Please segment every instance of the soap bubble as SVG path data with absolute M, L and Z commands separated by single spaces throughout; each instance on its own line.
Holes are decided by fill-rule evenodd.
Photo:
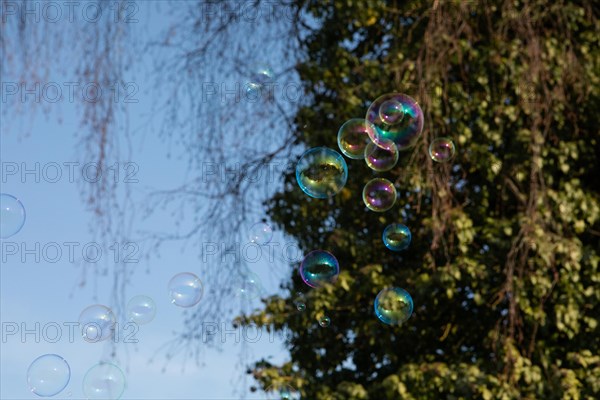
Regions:
M 263 87 L 273 82 L 274 74 L 270 66 L 265 64 L 261 64 L 254 67 L 250 74 L 249 81 L 246 85 L 246 91 L 248 95 L 252 96 L 252 100 L 253 99 L 257 98 L 260 94 Z
M 79 323 L 82 329 L 82 335 L 85 340 L 92 343 L 109 339 L 113 336 L 116 320 L 115 316 L 111 309 L 103 305 L 97 304 L 88 307 L 82 311 L 79 317 Z
M 389 249 L 393 251 L 401 251 L 405 249 L 410 245 L 411 239 L 411 233 L 408 227 L 402 224 L 398 224 L 394 223 L 387 226 L 383 233 L 383 242 L 385 246 Z
M 306 298 L 304 294 L 302 293 L 297 293 L 294 299 L 294 304 L 297 310 L 301 312 L 305 310 L 306 308 Z
M 5 239 L 17 234 L 23 228 L 26 218 L 26 214 L 25 209 L 20 200 L 10 194 L 0 193 L 0 238 Z
M 322 316 L 319 320 L 319 325 L 322 327 L 329 327 L 331 322 L 331 321 L 330 317 L 326 316 Z
M 442 163 L 450 160 L 454 157 L 455 151 L 455 147 L 454 143 L 451 138 L 445 137 L 440 137 L 435 139 L 430 143 L 429 150 L 429 154 L 433 161 Z
M 259 245 L 264 245 L 268 244 L 271 240 L 273 236 L 273 232 L 271 227 L 267 223 L 263 222 L 257 222 L 250 228 L 249 232 L 249 236 L 250 242 L 255 243 Z
M 131 298 L 126 307 L 126 312 L 128 320 L 134 322 L 139 325 L 146 324 L 152 321 L 156 314 L 156 305 L 152 298 L 144 295 L 138 295 L 132 298 Z
M 345 122 L 339 129 L 337 139 L 339 147 L 343 154 L 352 159 L 361 159 L 365 157 L 365 148 L 371 141 L 370 137 L 374 135 L 373 130 L 375 129 L 371 122 L 360 118 L 354 118 Z
M 263 291 L 263 287 L 259 276 L 253 272 L 249 271 L 244 271 L 234 278 L 234 285 L 236 293 L 236 296 L 246 300 L 252 300 L 260 297 Z
M 382 178 L 375 178 L 368 182 L 363 189 L 363 200 L 366 206 L 371 210 L 377 212 L 383 212 L 392 208 L 396 201 L 397 195 L 395 187 L 389 180 Z
M 365 147 L 365 160 L 368 167 L 375 171 L 380 172 L 389 171 L 396 165 L 399 158 L 399 153 L 396 145 L 392 141 L 385 148 L 371 142 Z
M 71 373 L 69 365 L 65 359 L 58 355 L 54 354 L 45 354 L 35 359 L 30 365 L 27 372 L 27 380 L 30 390 L 35 394 L 42 397 L 47 397 L 54 396 L 62 391 L 70 381 Z
M 414 146 L 422 131 L 424 122 L 422 110 L 416 101 L 409 96 L 399 93 L 389 93 L 381 96 L 372 103 L 367 112 L 366 119 L 374 124 L 375 128 L 370 139 L 381 146 L 381 143 L 390 140 L 394 142 L 397 146 L 398 150 L 402 151 Z
M 383 123 L 390 125 L 394 125 L 401 122 L 404 117 L 404 112 L 403 105 L 398 101 L 393 98 L 382 102 L 380 106 L 378 111 L 379 117 Z
M 171 298 L 171 303 L 180 307 L 192 307 L 199 303 L 203 295 L 203 285 L 199 278 L 195 274 L 187 272 L 176 274 L 171 280 L 168 285 L 169 294 Z
M 390 325 L 395 325 L 400 324 L 409 319 L 413 311 L 413 302 L 412 298 L 408 292 L 401 288 L 396 287 L 392 288 L 387 288 L 380 291 L 375 300 L 374 307 L 376 316 L 384 323 Z
M 83 380 L 83 392 L 87 399 L 104 399 L 108 400 L 119 399 L 122 395 L 125 389 L 126 380 L 123 372 L 119 367 L 111 363 L 106 363 L 102 362 L 92 367 L 86 374 Z
M 322 286 L 327 283 L 333 283 L 339 274 L 339 264 L 334 255 L 329 252 L 322 250 L 316 250 L 309 253 L 302 262 L 300 268 L 300 276 L 306 284 L 312 287 L 317 287 Z
M 264 391 L 266 391 L 267 399 L 272 400 L 300 400 L 300 393 L 295 389 L 292 386 L 285 384 L 278 386 L 273 385 L 269 387 Z
M 348 175 L 348 167 L 342 155 L 335 151 L 326 147 L 315 147 L 305 152 L 301 157 L 296 167 L 296 179 L 301 189 L 308 195 L 312 197 L 322 199 L 331 197 L 335 195 L 343 188 L 346 183 Z

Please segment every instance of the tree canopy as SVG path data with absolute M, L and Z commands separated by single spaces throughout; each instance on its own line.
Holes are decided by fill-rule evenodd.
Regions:
M 327 1 L 296 1 L 293 6 L 317 24 L 304 24 L 308 32 L 300 42 L 306 58 L 296 67 L 312 102 L 297 112 L 295 137 L 307 147 L 326 146 L 337 150 L 336 132 L 347 119 L 364 116 L 369 104 L 382 93 L 403 92 L 417 99 L 425 115 L 425 128 L 415 147 L 401 153 L 397 166 L 389 172 L 375 173 L 361 160 L 347 160 L 350 174 L 345 188 L 332 199 L 310 199 L 298 188 L 293 171 L 287 173 L 284 189 L 269 200 L 269 213 L 273 221 L 300 244 L 305 253 L 315 249 L 330 250 L 339 260 L 341 272 L 336 283 L 316 290 L 305 285 L 295 271 L 284 295 L 264 298 L 264 308 L 239 320 L 292 333 L 289 340 L 290 362 L 277 366 L 264 359 L 255 363 L 251 372 L 264 389 L 292 386 L 308 399 L 514 399 L 594 399 L 600 396 L 599 286 L 600 208 L 598 115 L 600 67 L 598 10 L 588 1 L 413 1 L 339 0 Z M 414 314 L 400 326 L 386 326 L 375 317 L 372 304 L 379 290 L 392 286 L 404 287 L 414 298 Z M 393 181 L 399 193 L 395 207 L 383 214 L 366 210 L 360 195 L 365 183 L 377 175 Z M 382 230 L 394 221 L 409 226 L 413 241 L 406 251 L 394 254 L 381 243 Z M 431 139 L 442 136 L 452 137 L 458 150 L 451 163 L 435 164 L 426 152 Z M 297 311 L 292 301 L 298 291 L 306 295 L 306 311 Z M 331 318 L 331 326 L 322 329 L 317 321 L 324 313 Z

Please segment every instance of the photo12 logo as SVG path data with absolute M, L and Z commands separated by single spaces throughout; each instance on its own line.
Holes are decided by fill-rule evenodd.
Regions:
M 43 324 L 36 322 L 32 324 L 12 322 L 2 322 L 2 343 L 5 344 L 12 340 L 19 341 L 22 343 L 33 342 L 38 343 L 42 342 L 49 343 L 55 343 L 66 340 L 70 343 L 74 343 L 77 338 L 85 341 L 89 343 L 95 343 L 110 340 L 116 343 L 120 342 L 125 343 L 139 343 L 136 335 L 139 330 L 139 325 L 134 322 L 127 322 L 121 326 L 118 322 L 108 324 L 93 322 L 84 323 L 76 322 L 63 322 L 60 324 L 57 322 L 48 322 Z
M 65 254 L 69 263 L 74 263 L 80 260 L 89 263 L 99 263 L 103 257 L 107 257 L 115 263 L 139 263 L 137 256 L 139 249 L 139 245 L 134 242 L 119 243 L 115 242 L 111 244 L 107 247 L 95 242 L 82 243 L 78 242 L 64 242 L 61 244 L 57 242 L 51 242 L 45 243 L 37 242 L 31 243 L 21 242 L 1 241 L 1 257 L 3 265 L 9 262 L 22 262 L 20 263 L 33 262 L 38 263 L 43 262 L 52 264 L 65 261 Z
M 1 96 L 3 104 L 10 103 L 55 103 L 64 102 L 73 103 L 77 102 L 96 103 L 105 98 L 115 103 L 138 103 L 139 101 L 136 96 L 139 90 L 138 85 L 134 82 L 123 82 L 119 81 L 102 85 L 97 82 L 78 82 L 74 81 L 64 82 L 17 82 L 3 81 L 1 84 Z
M 11 181 L 17 181 L 21 183 L 38 183 L 42 182 L 49 183 L 55 183 L 67 181 L 71 183 L 82 180 L 88 183 L 96 183 L 103 180 L 107 180 L 113 183 L 140 183 L 136 176 L 139 170 L 139 165 L 133 162 L 115 163 L 111 165 L 102 165 L 96 162 L 91 162 L 83 163 L 70 161 L 64 162 L 29 163 L 23 162 L 19 163 L 10 161 L 0 163 L 2 184 Z
M 138 23 L 139 21 L 136 17 L 140 8 L 137 3 L 133 1 L 8 1 L 4 0 L 0 2 L 0 20 L 5 24 L 13 20 L 22 23 L 76 23 L 80 22 L 97 23 L 103 19 L 103 18 L 115 23 Z

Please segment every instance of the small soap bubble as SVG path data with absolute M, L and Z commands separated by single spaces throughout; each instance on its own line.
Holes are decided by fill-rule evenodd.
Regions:
M 389 180 L 382 178 L 375 178 L 368 182 L 363 189 L 363 200 L 366 206 L 371 210 L 377 212 L 383 212 L 388 210 L 393 207 L 396 201 L 397 195 L 395 187 Z
M 321 199 L 332 197 L 336 195 L 345 186 L 348 176 L 348 167 L 342 155 L 335 151 L 326 147 L 315 147 L 305 152 L 301 157 L 296 166 L 296 178 L 299 186 L 308 196 Z
M 258 222 L 253 224 L 249 231 L 249 238 L 251 243 L 255 243 L 259 245 L 266 245 L 272 240 L 273 234 L 272 228 L 267 223 L 263 222 Z
M 383 323 L 390 325 L 396 325 L 401 324 L 409 319 L 413 311 L 413 299 L 407 291 L 401 288 L 394 287 L 383 289 L 376 297 L 374 304 L 375 314 Z
M 99 363 L 88 370 L 83 380 L 83 392 L 87 399 L 116 400 L 120 398 L 125 390 L 126 380 L 124 373 L 119 367 L 111 363 Z
M 382 239 L 385 246 L 389 249 L 393 251 L 400 251 L 404 250 L 409 247 L 412 238 L 411 233 L 408 227 L 402 224 L 398 224 L 394 223 L 387 226 L 384 230 Z
M 202 298 L 204 289 L 201 280 L 194 274 L 189 272 L 185 272 L 176 275 L 171 279 L 168 285 L 169 294 L 171 299 L 171 303 L 177 306 L 186 308 L 196 306 Z
M 127 305 L 126 309 L 126 313 L 129 321 L 134 322 L 139 325 L 146 324 L 152 321 L 156 314 L 156 305 L 152 298 L 144 295 L 139 295 L 130 299 Z
M 338 261 L 332 253 L 322 250 L 316 250 L 309 253 L 303 260 L 300 266 L 300 276 L 307 285 L 313 287 L 319 287 L 335 281 L 340 271 Z
M 10 194 L 0 193 L 0 238 L 5 239 L 15 235 L 21 230 L 25 223 L 26 217 L 25 209 L 20 200 Z
M 432 159 L 437 162 L 442 163 L 447 162 L 453 158 L 455 154 L 455 147 L 454 143 L 451 138 L 445 137 L 435 138 L 430 144 L 429 149 L 429 154 Z
M 57 395 L 66 387 L 70 380 L 71 372 L 69 365 L 65 359 L 58 355 L 54 354 L 45 354 L 35 359 L 30 365 L 27 371 L 27 382 L 32 393 L 42 397 L 48 397 Z
M 106 340 L 113 337 L 116 321 L 116 317 L 110 308 L 101 304 L 97 304 L 88 307 L 82 311 L 79 317 L 79 323 L 82 330 L 82 337 L 88 342 L 93 343 Z
M 368 167 L 377 172 L 383 172 L 391 170 L 397 163 L 399 158 L 399 153 L 396 145 L 391 141 L 386 147 L 382 147 L 372 142 L 370 142 L 365 148 L 365 160 Z

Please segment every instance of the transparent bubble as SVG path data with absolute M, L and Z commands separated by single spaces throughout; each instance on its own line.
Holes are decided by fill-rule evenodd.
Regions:
M 454 157 L 455 153 L 455 145 L 452 139 L 447 137 L 440 137 L 435 139 L 430 143 L 429 150 L 429 154 L 432 159 L 437 162 L 443 163 L 449 161 Z
M 365 118 L 375 126 L 371 140 L 378 144 L 390 140 L 396 144 L 399 151 L 405 150 L 415 145 L 418 138 L 422 132 L 424 120 L 422 110 L 416 101 L 409 96 L 399 93 L 389 93 L 381 96 L 374 101 L 369 108 Z M 402 113 L 397 105 L 401 106 Z
M 387 226 L 384 231 L 382 239 L 385 246 L 389 249 L 393 251 L 400 251 L 404 250 L 409 247 L 411 240 L 411 233 L 408 227 L 402 224 L 398 224 L 394 223 Z
M 192 307 L 198 304 L 202 298 L 203 294 L 203 285 L 200 279 L 195 274 L 187 272 L 176 274 L 171 280 L 168 285 L 169 295 L 171 299 L 171 303 L 180 307 Z
M 244 271 L 234 278 L 234 287 L 236 296 L 246 300 L 253 300 L 262 296 L 263 290 L 263 286 L 259 276 L 253 272 L 249 271 Z
M 26 214 L 25 209 L 20 200 L 10 194 L 0 193 L 0 238 L 5 239 L 17 234 L 23 228 L 26 218 Z
M 91 343 L 107 340 L 113 336 L 116 321 L 116 317 L 110 308 L 103 305 L 97 304 L 88 307 L 82 311 L 79 317 L 79 323 L 82 330 L 82 337 L 87 341 Z
M 319 287 L 325 284 L 334 282 L 339 273 L 339 264 L 334 255 L 329 252 L 322 250 L 316 250 L 309 253 L 303 260 L 300 266 L 300 275 L 303 281 L 308 285 L 312 287 Z
M 385 148 L 371 142 L 365 147 L 365 160 L 368 167 L 375 171 L 380 172 L 389 171 L 396 165 L 399 158 L 399 153 L 396 145 L 391 141 Z
M 371 210 L 377 212 L 383 212 L 388 210 L 393 207 L 396 201 L 397 195 L 395 187 L 389 180 L 382 178 L 375 178 L 368 182 L 363 189 L 363 200 L 366 206 Z
M 278 386 L 272 385 L 266 389 L 267 399 L 272 400 L 298 400 L 301 398 L 299 393 L 296 389 L 289 385 L 285 384 Z
M 305 310 L 306 308 L 306 298 L 304 294 L 302 293 L 297 293 L 294 299 L 294 304 L 297 310 L 301 312 Z
M 58 355 L 54 354 L 45 354 L 35 359 L 30 365 L 27 372 L 27 380 L 30 390 L 35 394 L 42 397 L 47 397 L 54 396 L 61 392 L 67 385 L 70 381 L 71 373 L 69 365 L 65 359 Z
M 330 317 L 326 316 L 322 316 L 319 320 L 319 325 L 322 327 L 329 327 L 331 322 L 331 321 Z
M 83 380 L 83 392 L 87 399 L 119 399 L 122 395 L 125 389 L 126 382 L 125 375 L 119 367 L 111 363 L 100 363 L 89 369 Z
M 365 148 L 371 141 L 370 137 L 374 135 L 373 131 L 375 128 L 369 121 L 359 118 L 354 118 L 345 122 L 339 129 L 337 139 L 339 148 L 343 154 L 352 159 L 361 159 L 365 157 Z
M 390 125 L 394 125 L 401 122 L 404 117 L 404 110 L 402 104 L 398 101 L 393 98 L 382 102 L 380 106 L 378 111 L 379 117 L 383 123 Z
M 128 320 L 136 323 L 140 325 L 146 324 L 152 321 L 156 314 L 156 305 L 152 298 L 144 295 L 138 295 L 132 298 L 131 298 L 126 307 L 126 312 Z
M 342 155 L 335 151 L 326 147 L 315 147 L 305 152 L 301 157 L 296 167 L 296 179 L 301 189 L 308 195 L 312 197 L 322 199 L 332 197 L 338 193 L 345 185 L 348 177 L 348 167 Z
M 270 66 L 265 64 L 261 64 L 254 67 L 250 73 L 249 81 L 246 85 L 246 89 L 247 95 L 251 96 L 254 99 L 259 97 L 261 93 L 262 88 L 269 84 L 273 82 L 274 74 Z
M 409 319 L 413 311 L 413 299 L 407 291 L 401 288 L 396 287 L 383 289 L 377 296 L 375 300 L 374 307 L 376 316 L 384 323 L 390 325 L 395 325 L 400 324 Z
M 268 224 L 264 222 L 257 222 L 250 228 L 249 232 L 249 236 L 250 242 L 255 243 L 259 245 L 266 245 L 272 240 L 273 234 L 272 228 Z

